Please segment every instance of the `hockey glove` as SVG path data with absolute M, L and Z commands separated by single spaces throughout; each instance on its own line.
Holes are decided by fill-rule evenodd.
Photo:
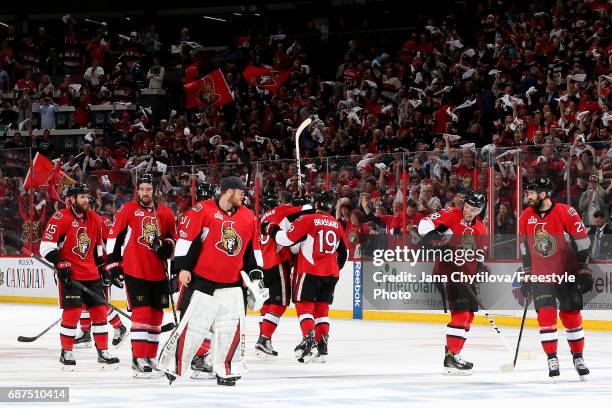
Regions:
M 161 245 L 157 248 L 156 252 L 158 257 L 163 260 L 166 260 L 172 256 L 174 249 L 174 242 L 171 238 L 167 238 L 162 241 Z
M 71 286 L 71 263 L 67 261 L 59 261 L 55 266 L 58 279 L 62 281 L 67 287 Z
M 276 234 L 280 229 L 281 228 L 277 225 L 273 223 L 268 221 L 264 221 L 261 225 L 261 234 L 263 235 L 272 237 L 274 239 Z
M 111 286 L 112 282 L 112 278 L 111 273 L 107 270 L 105 265 L 100 265 L 99 268 L 103 286 L 107 287 Z
M 247 288 L 247 304 L 249 308 L 254 311 L 260 310 L 263 305 L 265 301 L 269 299 L 269 289 L 264 287 L 263 282 L 263 275 L 261 271 L 257 270 L 253 270 L 248 275 L 243 271 L 241 271 L 241 275 L 243 279 L 244 283 Z M 262 279 L 250 280 L 249 275 L 256 277 L 260 276 Z
M 585 294 L 591 291 L 593 287 L 593 281 L 592 272 L 588 266 L 589 265 L 580 265 L 576 274 L 576 279 L 575 283 L 576 287 L 580 292 L 580 293 Z
M 121 262 L 116 262 L 105 265 L 105 271 L 109 273 L 111 282 L 111 284 L 119 288 L 123 288 L 124 287 L 123 283 L 124 279 L 124 273 Z
M 521 306 L 525 306 L 526 302 L 529 302 L 533 295 L 533 288 L 531 282 L 515 278 L 512 283 L 513 295 L 517 301 Z M 526 274 L 530 273 L 529 269 L 525 268 L 524 270 Z

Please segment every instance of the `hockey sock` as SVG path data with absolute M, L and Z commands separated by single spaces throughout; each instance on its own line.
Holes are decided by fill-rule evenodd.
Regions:
M 83 308 L 80 317 L 80 322 L 79 320 L 80 327 L 83 332 L 89 332 L 91 329 L 91 323 L 90 314 L 85 305 L 83 305 Z
M 314 329 L 315 325 L 314 316 L 313 317 L 314 309 L 314 302 L 297 301 L 295 302 L 297 314 L 298 314 L 300 325 L 302 332 L 303 336 L 307 336 L 311 329 Z
M 572 311 L 560 311 L 559 316 L 562 323 L 566 329 L 566 337 L 572 354 L 582 353 L 584 348 L 584 331 L 582 327 L 582 318 L 580 310 L 574 310 Z
M 204 340 L 196 353 L 196 355 L 201 356 L 203 356 L 209 353 L 211 344 L 211 340 L 213 333 L 209 331 Z
M 263 315 L 263 320 L 261 324 L 261 329 L 260 331 L 262 335 L 268 338 L 271 338 L 279 323 L 281 317 L 286 310 L 286 306 L 272 304 L 268 306 L 265 315 Z
M 130 336 L 132 348 L 132 356 L 135 358 L 147 358 L 147 342 L 149 338 L 149 324 L 151 313 L 151 308 L 147 306 L 141 306 L 132 308 L 132 323 L 130 331 Z
M 474 317 L 474 312 L 467 312 L 469 313 L 469 317 L 465 327 L 465 333 L 462 345 L 461 344 L 461 349 L 463 348 L 465 343 L 467 340 L 468 336 Z
M 270 305 L 268 304 L 264 304 L 260 310 L 259 323 L 260 334 L 262 334 L 262 326 L 265 316 L 268 311 Z
M 91 329 L 96 347 L 99 350 L 104 350 L 108 349 L 108 334 L 106 325 L 107 325 L 107 305 L 98 305 L 100 306 L 90 307 L 89 310 L 92 320 L 92 329 Z
M 538 321 L 540 329 L 540 338 L 543 349 L 548 356 L 556 355 L 558 342 L 557 327 L 557 312 L 556 308 L 542 308 L 537 311 Z
M 447 350 L 454 354 L 456 354 L 460 352 L 465 342 L 466 334 L 466 327 L 468 326 L 470 319 L 470 312 L 466 311 L 451 311 L 451 320 L 447 326 L 446 335 Z
M 149 325 L 147 329 L 148 330 L 147 349 L 147 353 L 146 357 L 155 358 L 157 355 L 158 348 L 161 330 L 161 325 L 163 318 L 163 310 L 159 309 L 151 308 L 151 311 Z
M 63 309 L 62 315 L 62 319 L 60 329 L 60 340 L 62 349 L 69 351 L 73 349 L 74 340 L 76 335 L 77 321 L 78 323 L 81 312 L 81 307 L 75 307 L 71 308 L 67 308 Z
M 114 308 L 108 307 L 107 319 L 111 326 L 116 329 L 120 327 L 122 324 L 121 320 L 118 313 Z
M 315 340 L 320 342 L 322 335 L 329 335 L 329 326 L 330 326 L 328 314 L 329 314 L 329 304 L 322 302 L 315 302 L 314 314 L 315 320 Z

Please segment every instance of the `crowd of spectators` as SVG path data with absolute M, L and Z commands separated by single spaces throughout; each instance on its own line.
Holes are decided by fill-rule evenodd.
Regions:
M 325 40 L 314 21 L 297 21 L 309 35 L 288 37 L 280 25 L 275 32 L 238 35 L 233 45 L 211 57 L 192 37 L 189 27 L 178 27 L 176 38 L 161 38 L 154 26 L 119 37 L 109 24 L 98 24 L 94 32 L 68 16 L 64 18 L 63 39 L 52 38 L 42 26 L 34 33 L 18 34 L 13 25 L 0 34 L 0 90 L 9 93 L 0 112 L 0 126 L 22 124 L 23 130 L 0 140 L 4 148 L 29 147 L 53 159 L 60 158 L 67 175 L 92 183 L 100 200 L 98 204 L 109 209 L 129 198 L 134 171 L 153 171 L 160 175 L 160 198 L 171 204 L 178 215 L 191 205 L 191 179 L 199 172 L 213 180 L 229 172 L 247 173 L 245 165 L 252 161 L 251 180 L 257 179 L 261 197 L 287 191 L 309 195 L 322 188 L 336 191 L 339 197 L 337 214 L 345 225 L 354 252 L 372 236 L 408 234 L 421 217 L 449 206 L 461 206 L 464 190 L 473 189 L 492 194 L 493 220 L 484 212 L 485 221 L 492 224 L 501 253 L 514 258 L 517 204 L 517 184 L 539 175 L 551 176 L 557 186 L 556 199 L 575 205 L 587 225 L 594 225 L 600 212 L 608 222 L 612 195 L 611 88 L 610 3 L 600 0 L 518 2 L 466 1 L 479 24 L 466 31 L 460 23 L 461 15 L 456 11 L 423 17 L 421 25 L 403 37 L 403 45 L 392 49 L 377 43 L 375 33 L 345 34 L 336 61 L 321 61 L 316 52 Z M 61 152 L 49 137 L 58 105 L 75 106 L 75 127 L 90 127 L 89 107 L 99 104 L 136 103 L 142 88 L 164 89 L 181 97 L 183 85 L 199 78 L 219 66 L 235 100 L 221 108 L 203 99 L 197 109 L 184 109 L 180 99 L 154 123 L 151 110 L 139 104 L 134 114 L 113 114 L 112 126 L 102 134 L 87 134 L 81 152 Z M 246 83 L 241 72 L 250 64 L 270 66 L 273 70 L 292 72 L 276 94 L 259 84 Z M 300 137 L 303 190 L 298 192 L 295 140 L 296 127 L 307 117 L 315 119 Z M 0 180 L 0 198 L 18 194 L 18 181 Z M 34 110 L 40 112 L 40 129 L 32 129 L 27 120 Z M 335 64 L 335 77 L 325 77 L 322 64 Z M 62 73 L 62 80 L 54 84 L 49 73 Z M 405 198 L 401 181 L 406 180 Z

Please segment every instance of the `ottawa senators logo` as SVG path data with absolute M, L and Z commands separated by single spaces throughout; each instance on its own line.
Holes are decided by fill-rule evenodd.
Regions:
M 78 256 L 83 260 L 84 260 L 91 246 L 91 240 L 88 236 L 85 227 L 79 227 L 76 232 L 76 242 L 77 242 L 76 246 L 72 248 L 72 252 Z
M 221 99 L 221 95 L 216 92 L 215 86 L 213 80 L 209 77 L 205 77 L 203 82 L 197 94 L 200 101 L 204 101 L 211 105 L 217 104 Z
M 143 217 L 142 222 L 142 234 L 138 237 L 137 242 L 149 248 L 153 248 L 161 235 L 160 231 L 157 229 L 154 217 Z
M 227 255 L 232 256 L 239 254 L 242 248 L 242 240 L 236 231 L 233 226 L 234 222 L 232 221 L 224 221 L 221 228 L 221 240 L 214 245 L 219 250 L 226 253 Z
M 467 250 L 468 249 L 475 249 L 476 245 L 475 244 L 474 230 L 471 228 L 465 228 L 463 233 L 461 237 L 461 242 L 462 240 L 460 247 Z
M 556 253 L 557 245 L 555 239 L 544 229 L 545 223 L 538 223 L 535 228 L 534 243 L 534 251 L 544 257 L 549 257 Z
M 348 235 L 348 239 L 350 244 L 352 245 L 356 245 L 358 242 L 358 235 L 356 231 L 355 230 L 351 230 Z

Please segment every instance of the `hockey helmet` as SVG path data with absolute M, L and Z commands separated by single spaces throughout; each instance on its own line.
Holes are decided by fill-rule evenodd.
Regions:
M 278 200 L 273 197 L 269 196 L 264 198 L 262 202 L 262 211 L 267 211 L 272 209 L 278 206 L 279 204 Z
M 486 199 L 484 195 L 485 194 L 479 193 L 473 190 L 468 192 L 467 193 L 465 197 L 464 202 L 469 205 L 476 208 L 481 209 L 485 206 L 486 202 Z
M 214 184 L 203 182 L 196 184 L 195 189 L 195 197 L 196 201 L 200 201 L 210 199 L 215 197 L 216 193 L 216 187 Z
M 555 188 L 554 184 L 549 177 L 538 177 L 540 178 L 535 178 L 529 181 L 526 187 L 526 190 L 536 191 L 537 193 L 546 192 L 547 196 L 551 196 Z
M 143 183 L 147 183 L 152 185 L 154 188 L 154 178 L 152 174 L 150 173 L 145 173 L 138 177 L 136 187 L 137 188 Z
M 325 191 L 316 194 L 313 201 L 318 209 L 321 209 L 327 211 L 331 211 L 335 206 L 337 198 L 334 192 L 329 191 Z
M 88 186 L 86 184 L 80 183 L 75 183 L 69 187 L 67 193 L 68 196 L 75 197 L 80 194 L 90 194 L 90 190 Z

